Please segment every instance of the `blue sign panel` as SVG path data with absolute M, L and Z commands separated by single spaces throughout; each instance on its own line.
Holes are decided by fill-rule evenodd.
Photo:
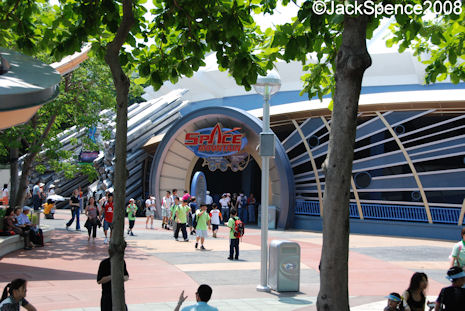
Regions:
M 218 123 L 213 127 L 200 129 L 195 132 L 186 133 L 184 145 L 196 154 L 195 155 L 201 158 L 205 158 L 214 156 L 219 157 L 232 155 L 237 153 L 244 149 L 247 144 L 247 139 L 244 133 L 240 133 L 241 127 L 236 127 L 232 129 L 226 128 L 222 128 L 220 123 Z

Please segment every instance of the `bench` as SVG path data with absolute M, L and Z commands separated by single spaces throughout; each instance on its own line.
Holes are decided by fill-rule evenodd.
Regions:
M 0 236 L 0 258 L 14 251 L 18 250 L 23 249 L 24 245 L 24 239 L 19 235 L 14 235 L 12 236 Z M 54 234 L 54 230 L 48 226 L 40 226 L 43 232 L 44 238 L 44 243 L 50 242 Z

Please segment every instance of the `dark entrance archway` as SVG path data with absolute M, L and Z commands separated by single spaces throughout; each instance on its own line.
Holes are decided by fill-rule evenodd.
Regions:
M 259 167 L 261 158 L 258 152 L 259 134 L 262 129 L 262 121 L 247 112 L 233 107 L 209 107 L 196 110 L 184 116 L 174 124 L 167 132 L 158 147 L 152 162 L 150 177 L 150 192 L 163 196 L 164 192 L 173 188 L 182 189 L 188 189 L 196 165 L 199 158 L 184 145 L 186 134 L 201 129 L 211 127 L 220 122 L 226 128 L 240 127 L 246 136 L 248 143 L 244 150 L 256 161 Z M 295 194 L 295 186 L 291 166 L 286 153 L 280 142 L 276 137 L 275 142 L 275 156 L 270 162 L 270 205 L 276 206 L 278 211 L 278 227 L 287 228 L 291 226 L 294 216 Z M 254 174 L 261 174 L 259 170 Z

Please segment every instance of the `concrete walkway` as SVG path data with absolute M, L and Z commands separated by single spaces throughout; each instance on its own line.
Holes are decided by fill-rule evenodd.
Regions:
M 173 241 L 173 232 L 162 229 L 159 221 L 155 222 L 155 229 L 145 229 L 145 219 L 137 218 L 134 237 L 127 236 L 126 262 L 130 278 L 125 284 L 126 298 L 129 310 L 173 310 L 180 293 L 184 290 L 188 297 L 184 307 L 193 303 L 198 285 L 204 283 L 211 285 L 214 291 L 211 304 L 222 310 L 314 310 L 319 287 L 318 265 L 321 252 L 322 238 L 320 233 L 296 231 L 270 231 L 270 239 L 285 239 L 298 242 L 301 246 L 301 281 L 299 293 L 260 293 L 254 290 L 259 281 L 260 233 L 258 229 L 246 226 L 246 234 L 240 246 L 240 260 L 231 262 L 226 259 L 228 255 L 228 231 L 221 226 L 218 239 L 208 238 L 205 244 L 206 251 L 195 250 L 193 238 L 188 243 Z M 9 280 L 19 277 L 29 280 L 27 298 L 39 310 L 99 310 L 101 288 L 96 282 L 96 274 L 100 260 L 107 257 L 107 245 L 103 244 L 103 233 L 100 228 L 96 241 L 88 242 L 86 231 L 65 230 L 65 221 L 69 218 L 70 210 L 59 210 L 55 220 L 41 220 L 45 223 L 56 228 L 55 237 L 45 247 L 27 251 L 22 250 L 11 253 L 0 260 L 0 285 L 2 289 Z M 358 235 L 352 235 L 350 241 L 349 272 L 350 283 L 349 288 L 351 310 L 366 311 L 381 310 L 387 305 L 384 296 L 393 291 L 402 292 L 408 285 L 410 277 L 414 271 L 425 271 L 430 278 L 428 293 L 432 300 L 448 282 L 444 276 L 448 266 L 448 258 L 453 242 Z

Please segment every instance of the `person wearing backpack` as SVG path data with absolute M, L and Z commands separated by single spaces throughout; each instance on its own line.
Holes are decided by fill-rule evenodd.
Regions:
M 244 232 L 244 226 L 242 222 L 238 216 L 237 218 L 237 211 L 233 208 L 230 213 L 231 213 L 231 217 L 228 222 L 227 225 L 230 229 L 230 253 L 228 258 L 226 259 L 230 260 L 234 260 L 232 259 L 238 260 L 239 258 L 239 239 L 243 236 Z M 234 254 L 234 250 L 235 252 L 235 257 Z

